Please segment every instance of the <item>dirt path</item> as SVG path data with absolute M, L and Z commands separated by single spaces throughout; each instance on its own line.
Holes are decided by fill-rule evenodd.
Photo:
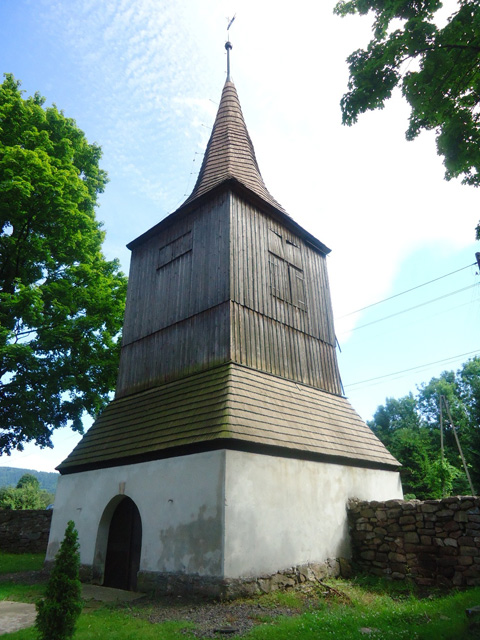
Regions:
M 0 601 L 0 635 L 17 631 L 34 625 L 36 614 L 35 605 L 17 602 L 7 601 Z

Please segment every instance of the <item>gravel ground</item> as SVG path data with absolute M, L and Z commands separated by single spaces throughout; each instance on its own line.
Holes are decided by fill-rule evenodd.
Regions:
M 149 602 L 152 609 L 148 618 L 153 624 L 170 620 L 179 620 L 194 623 L 196 628 L 187 630 L 199 638 L 213 638 L 243 635 L 253 627 L 264 622 L 270 622 L 278 616 L 291 616 L 300 614 L 300 610 L 279 606 L 265 606 L 256 603 L 224 602 L 186 601 L 182 598 L 172 599 L 163 598 L 159 601 Z
M 216 602 L 178 597 L 167 597 L 139 601 L 132 615 L 138 615 L 156 623 L 173 620 L 191 622 L 196 626 L 185 631 L 199 638 L 215 638 L 240 636 L 248 632 L 252 627 L 267 623 L 271 624 L 280 616 L 297 616 L 306 611 L 312 611 L 324 605 L 326 599 L 334 598 L 346 604 L 350 602 L 349 596 L 319 581 L 317 585 L 306 584 L 296 588 L 297 597 L 291 607 L 282 605 L 266 596 L 246 601 L 234 601 Z

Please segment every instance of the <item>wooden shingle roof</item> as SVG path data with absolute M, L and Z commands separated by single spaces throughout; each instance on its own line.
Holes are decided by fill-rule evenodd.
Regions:
M 203 162 L 194 188 L 190 196 L 183 204 L 181 208 L 228 180 L 235 180 L 266 202 L 285 214 L 285 210 L 272 196 L 267 189 L 262 178 L 255 155 L 254 148 L 245 124 L 237 92 L 233 83 L 227 80 L 224 86 L 220 103 L 210 139 L 208 143 Z
M 303 458 L 321 459 L 370 467 L 395 468 L 398 463 L 353 409 L 346 398 L 231 363 L 150 390 L 115 400 L 107 407 L 74 450 L 58 468 L 62 474 L 90 469 L 132 463 L 186 453 L 208 449 L 230 448 L 263 451 Z
M 194 188 L 191 194 L 175 211 L 164 218 L 156 225 L 126 245 L 131 251 L 159 233 L 181 215 L 186 215 L 212 192 L 223 189 L 231 189 L 240 193 L 246 199 L 261 207 L 266 204 L 266 210 L 294 232 L 326 255 L 331 251 L 327 246 L 299 225 L 273 197 L 266 187 L 260 172 L 253 145 L 244 120 L 237 92 L 234 83 L 227 79 L 224 86 L 218 111 L 199 174 Z

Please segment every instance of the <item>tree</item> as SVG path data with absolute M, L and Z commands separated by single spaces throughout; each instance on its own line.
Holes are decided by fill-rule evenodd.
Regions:
M 412 393 L 400 399 L 387 398 L 384 406 L 379 406 L 375 414 L 374 419 L 370 426 L 374 430 L 376 434 L 387 446 L 395 440 L 396 433 L 400 429 L 408 429 L 414 431 L 420 430 L 421 422 L 417 410 L 417 402 Z
M 395 87 L 400 87 L 411 108 L 410 123 L 406 133 L 407 140 L 414 140 L 423 129 L 436 131 L 437 151 L 444 159 L 446 180 L 462 175 L 464 184 L 480 186 L 480 122 L 478 109 L 480 101 L 480 0 L 459 0 L 457 10 L 443 27 L 438 26 L 438 12 L 442 5 L 441 0 L 341 0 L 334 9 L 338 15 L 356 14 L 365 15 L 372 11 L 374 16 L 373 37 L 366 50 L 356 50 L 347 59 L 350 75 L 348 91 L 341 100 L 343 123 L 350 125 L 356 122 L 360 113 L 383 107 Z M 480 223 L 476 230 L 480 240 Z
M 402 464 L 401 475 L 404 494 L 410 494 L 422 499 L 430 496 L 429 487 L 426 481 L 426 476 L 434 453 L 429 432 L 424 428 L 418 410 L 417 401 L 411 393 L 401 399 L 386 398 L 386 404 L 378 407 L 371 422 L 367 423 L 389 450 Z
M 37 94 L 24 100 L 19 83 L 9 74 L 0 86 L 0 454 L 22 449 L 24 442 L 32 441 L 41 447 L 50 446 L 52 430 L 70 424 L 75 431 L 82 431 L 82 416 L 85 411 L 94 416 L 104 407 L 114 386 L 118 364 L 119 334 L 122 323 L 127 278 L 119 271 L 118 260 L 107 261 L 101 251 L 104 234 L 95 216 L 97 197 L 103 190 L 107 180 L 105 172 L 99 168 L 101 148 L 88 142 L 76 123 L 54 107 L 43 109 L 44 98 Z
M 37 477 L 30 473 L 26 473 L 21 476 L 17 483 L 16 487 L 17 489 L 26 487 L 27 486 L 31 486 L 40 491 L 40 483 Z
M 439 499 L 443 497 L 452 495 L 454 491 L 454 484 L 456 479 L 462 477 L 462 472 L 456 467 L 451 464 L 445 459 L 438 456 L 437 459 L 430 463 L 425 470 L 425 482 L 428 487 L 430 497 L 434 499 Z
M 457 378 L 457 387 L 459 395 L 462 400 L 463 406 L 467 408 L 467 414 L 462 437 L 465 442 L 466 455 L 471 462 L 471 473 L 473 483 L 478 492 L 480 488 L 480 357 L 469 360 L 458 373 Z
M 476 469 L 473 449 L 468 447 L 472 437 L 478 431 L 480 426 L 472 414 L 472 408 L 471 404 L 460 388 L 459 383 L 465 369 L 469 369 L 474 362 L 480 367 L 480 361 L 477 357 L 463 365 L 458 372 L 448 371 L 442 372 L 438 378 L 432 378 L 429 383 L 420 385 L 418 392 L 418 405 L 425 424 L 431 433 L 431 438 L 437 451 L 440 451 L 440 425 L 441 413 L 443 417 L 444 451 L 444 460 L 446 464 L 442 472 L 448 477 L 449 472 L 447 466 L 451 465 L 461 470 L 459 474 L 450 474 L 454 493 L 471 493 L 464 471 L 454 432 L 454 427 L 461 442 L 463 451 L 469 466 L 469 472 L 475 485 L 479 486 L 477 481 L 480 477 Z M 445 411 L 441 412 L 440 407 L 440 395 L 446 399 L 453 422 L 452 426 Z
M 53 502 L 53 496 L 47 492 L 30 484 L 28 484 L 23 487 L 4 487 L 0 488 L 0 509 L 17 510 L 25 510 L 36 509 L 41 510 L 46 509 L 47 506 Z
M 69 521 L 59 551 L 56 555 L 54 565 L 46 589 L 45 598 L 37 603 L 37 611 L 36 624 L 40 640 L 67 640 L 73 637 L 77 621 L 82 609 L 81 584 L 79 578 L 79 567 L 80 563 L 79 552 L 78 535 L 73 521 Z
M 444 396 L 447 401 L 454 425 L 459 437 L 474 487 L 478 490 L 480 482 L 480 358 L 476 357 L 463 364 L 457 372 L 447 371 L 419 386 L 415 397 L 411 394 L 399 399 L 387 398 L 385 404 L 378 407 L 372 420 L 368 424 L 389 450 L 402 464 L 401 476 L 405 494 L 413 494 L 420 499 L 441 497 L 442 493 L 453 494 L 469 494 L 470 489 L 448 416 L 443 413 L 444 452 L 442 458 L 440 439 L 440 396 Z
M 37 478 L 31 474 L 24 474 L 19 480 L 16 486 L 0 487 L 0 508 L 5 509 L 21 510 L 34 509 L 45 509 L 54 499 L 54 495 L 46 491 L 41 489 L 40 484 Z

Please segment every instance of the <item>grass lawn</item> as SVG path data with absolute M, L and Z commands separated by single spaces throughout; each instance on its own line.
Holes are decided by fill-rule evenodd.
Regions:
M 29 603 L 34 603 L 41 597 L 44 595 L 45 588 L 45 584 L 34 584 L 32 585 L 15 583 L 2 581 L 0 576 L 0 600 L 6 600 Z
M 295 618 L 283 619 L 277 624 L 257 627 L 247 637 L 252 640 L 323 639 L 356 640 L 369 638 L 379 640 L 415 640 L 468 640 L 480 637 L 480 633 L 468 627 L 465 609 L 480 603 L 480 589 L 474 589 L 442 596 L 419 599 L 415 594 L 400 597 L 394 594 L 376 593 L 347 581 L 336 581 L 336 587 L 351 596 L 350 603 L 331 602 L 319 603 L 319 608 Z
M 470 627 L 464 610 L 480 603 L 480 587 L 446 594 L 418 592 L 412 587 L 403 583 L 391 583 L 361 577 L 353 580 L 329 580 L 328 584 L 334 589 L 327 592 L 321 585 L 307 596 L 299 592 L 276 593 L 241 602 L 258 604 L 260 614 L 255 616 L 256 623 L 252 630 L 242 637 L 246 640 L 325 640 L 329 639 L 348 640 L 480 640 L 480 628 Z M 87 607 L 80 617 L 74 640 L 138 640 L 193 640 L 192 623 L 182 622 L 152 623 L 149 619 L 155 603 L 151 600 L 127 605 L 100 605 L 95 608 Z M 15 584 L 0 582 L 0 599 L 12 599 L 33 601 L 32 589 L 42 589 L 42 585 L 26 585 L 17 580 Z M 35 640 L 35 629 L 32 628 L 1 636 L 9 640 Z M 293 609 L 298 615 L 271 618 L 268 611 L 278 606 Z M 25 562 L 30 568 L 35 565 L 35 557 Z
M 81 615 L 73 640 L 189 640 L 194 637 L 190 634 L 186 635 L 180 630 L 187 625 L 176 622 L 169 622 L 158 625 L 152 624 L 145 620 L 138 619 L 120 611 L 103 608 L 99 610 Z M 38 637 L 34 628 L 30 628 L 18 632 L 2 635 L 2 639 L 15 640 L 37 640 Z
M 31 554 L 17 554 L 0 552 L 0 580 L 2 574 L 24 571 L 33 571 L 42 569 L 45 558 L 45 553 Z
M 24 602 L 34 602 L 44 594 L 45 584 L 24 584 L 19 581 L 7 581 L 4 576 L 15 572 L 36 571 L 41 570 L 44 564 L 45 554 L 13 554 L 0 552 L 0 600 L 10 600 Z

